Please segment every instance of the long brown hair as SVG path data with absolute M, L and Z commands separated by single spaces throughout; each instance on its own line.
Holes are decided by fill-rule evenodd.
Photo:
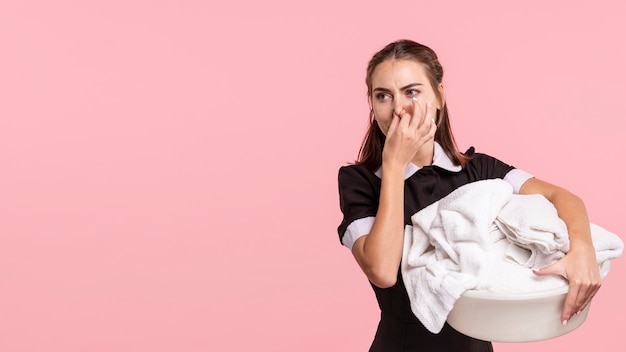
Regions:
M 366 81 L 368 98 L 372 99 L 372 76 L 376 67 L 384 61 L 396 59 L 408 59 L 421 63 L 424 67 L 431 85 L 438 100 L 444 104 L 437 112 L 437 129 L 433 140 L 439 143 L 446 154 L 456 165 L 464 166 L 467 161 L 472 158 L 459 152 L 452 132 L 448 115 L 447 104 L 444 100 L 438 87 L 443 78 L 443 69 L 434 51 L 428 47 L 410 40 L 400 40 L 389 44 L 373 56 L 369 62 L 367 69 Z M 375 120 L 373 110 L 370 110 L 370 125 L 361 146 L 356 164 L 361 165 L 372 171 L 377 170 L 382 164 L 382 153 L 385 141 L 385 136 Z

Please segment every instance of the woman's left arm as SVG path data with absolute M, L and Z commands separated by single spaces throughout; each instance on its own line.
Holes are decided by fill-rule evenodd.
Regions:
M 589 219 L 583 201 L 578 197 L 565 189 L 535 178 L 531 178 L 524 183 L 520 189 L 520 194 L 541 194 L 549 200 L 555 207 L 559 216 L 567 226 L 570 242 L 570 250 L 562 259 L 551 265 L 536 271 L 536 275 L 547 275 L 556 274 L 565 277 L 569 282 L 569 289 L 562 313 L 562 319 L 563 325 L 567 324 L 571 317 L 580 312 L 589 304 L 601 285 L 601 281 L 594 248 L 591 237 Z

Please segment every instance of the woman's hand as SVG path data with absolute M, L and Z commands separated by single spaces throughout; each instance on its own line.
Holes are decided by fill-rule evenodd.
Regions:
M 429 141 L 433 141 L 436 130 L 436 124 L 434 123 L 436 115 L 436 110 L 430 102 L 425 104 L 416 99 L 412 99 L 413 111 L 411 115 L 404 109 L 393 112 L 393 116 L 387 134 L 384 148 L 383 149 L 383 164 L 388 163 L 397 164 L 404 169 L 416 156 L 419 150 Z
M 601 285 L 600 273 L 596 262 L 595 251 L 593 247 L 588 248 L 579 248 L 575 251 L 569 251 L 564 258 L 551 265 L 533 272 L 537 275 L 560 275 L 569 281 L 569 287 L 562 313 L 562 322 L 565 326 L 572 316 L 581 312 L 591 301 L 594 296 L 598 291 Z

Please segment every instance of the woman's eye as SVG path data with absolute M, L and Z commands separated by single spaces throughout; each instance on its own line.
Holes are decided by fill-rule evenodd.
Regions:
M 389 94 L 385 93 L 378 93 L 376 96 L 377 99 L 380 100 L 387 100 L 391 99 L 391 96 Z
M 419 90 L 411 89 L 407 91 L 407 94 L 410 96 L 414 96 L 419 94 L 420 92 Z

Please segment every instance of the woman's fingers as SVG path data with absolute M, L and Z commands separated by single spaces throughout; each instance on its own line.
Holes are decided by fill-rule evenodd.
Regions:
M 397 129 L 400 122 L 400 119 L 398 115 L 394 112 L 389 127 L 388 126 L 387 136 L 390 137 L 395 134 L 395 132 Z
M 581 312 L 591 303 L 592 299 L 599 290 L 599 285 L 595 285 L 592 283 L 586 283 L 570 282 L 570 287 L 566 298 L 562 315 L 563 325 L 566 325 L 569 320 L 575 315 Z
M 425 104 L 418 99 L 413 97 L 412 101 L 413 107 L 413 114 L 411 118 L 410 126 L 416 130 L 420 130 L 422 135 L 427 134 L 431 129 L 431 125 L 434 121 L 434 117 L 436 116 L 436 109 L 433 109 L 432 104 L 429 102 L 425 103 Z
M 561 320 L 563 325 L 566 325 L 573 315 L 578 311 L 576 302 L 579 298 L 580 291 L 578 286 L 570 281 L 568 292 L 566 296 L 562 311 Z M 553 264 L 538 270 L 533 270 L 534 274 L 539 276 L 554 275 L 559 275 L 569 280 L 566 273 L 563 261 L 558 261 Z
M 566 267 L 567 263 L 565 258 L 547 267 L 537 270 L 532 270 L 535 274 L 540 276 L 547 275 L 558 275 L 562 276 L 569 281 L 569 287 L 564 304 L 561 317 L 563 325 L 566 325 L 569 320 L 576 314 L 580 313 L 591 301 L 594 296 L 598 291 L 601 284 L 599 279 L 595 279 L 596 275 L 593 273 L 582 274 L 576 271 L 574 275 L 569 275 Z
M 423 103 L 419 100 L 417 98 L 413 98 L 412 101 L 413 113 L 412 113 L 410 126 L 414 129 L 416 130 L 420 127 L 422 123 L 423 117 L 425 114 L 425 107 Z
M 416 98 L 413 98 L 413 114 L 411 122 L 411 126 L 416 130 L 419 137 L 425 141 L 429 140 L 433 138 L 436 130 L 436 126 L 434 122 L 436 117 L 436 110 L 431 102 L 423 103 Z
M 436 126 L 437 110 L 431 102 L 428 102 L 427 105 L 426 114 L 424 119 L 428 124 L 432 124 Z
M 577 314 L 584 310 L 586 306 L 590 304 L 593 298 L 598 291 L 601 285 L 600 283 L 596 283 L 592 281 L 583 281 L 579 282 L 570 282 L 570 287 L 577 291 L 576 299 L 573 302 L 573 310 L 572 314 Z
M 579 307 L 581 303 L 577 303 L 581 296 L 582 296 L 580 291 L 578 287 L 570 285 L 565 301 L 562 313 L 562 325 L 566 325 L 569 320 L 578 312 L 583 309 Z
M 429 136 L 433 138 L 435 134 L 437 126 L 435 121 L 437 112 L 437 110 L 430 101 L 427 105 L 427 114 L 425 117 L 426 122 L 429 128 Z

